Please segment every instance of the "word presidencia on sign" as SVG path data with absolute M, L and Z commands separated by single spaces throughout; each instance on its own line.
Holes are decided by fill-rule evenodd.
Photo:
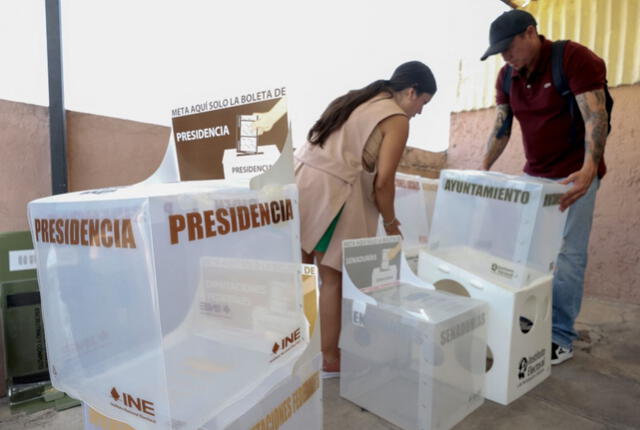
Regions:
M 242 178 L 247 179 L 270 170 L 280 155 L 288 132 L 286 93 L 286 87 L 278 87 L 249 92 L 229 97 L 207 100 L 188 106 L 182 106 L 172 109 L 173 132 L 181 180 L 197 180 Z

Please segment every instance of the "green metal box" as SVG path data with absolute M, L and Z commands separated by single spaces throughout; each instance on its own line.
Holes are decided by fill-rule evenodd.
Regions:
M 10 403 L 15 403 L 30 399 L 40 395 L 44 386 L 49 380 L 43 323 L 41 314 L 40 299 L 35 267 L 35 258 L 30 232 L 22 232 L 0 233 L 0 397 L 6 395 L 8 382 Z

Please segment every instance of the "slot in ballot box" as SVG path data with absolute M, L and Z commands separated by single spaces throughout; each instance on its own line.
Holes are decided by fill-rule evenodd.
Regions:
M 435 291 L 432 286 L 416 278 L 412 273 L 402 255 L 400 237 L 395 236 L 343 241 L 343 290 L 341 347 L 341 369 L 340 392 L 341 396 L 404 429 L 423 430 L 449 429 L 482 404 L 484 395 L 484 371 L 486 356 L 486 303 Z
M 30 225 L 35 246 L 51 378 L 55 387 L 84 402 L 101 413 L 138 429 L 197 429 L 210 422 L 215 429 L 225 429 L 291 376 L 310 343 L 309 324 L 304 314 L 301 279 L 297 191 L 295 185 L 273 186 L 258 191 L 231 187 L 223 180 L 123 187 L 64 194 L 36 200 L 29 204 Z

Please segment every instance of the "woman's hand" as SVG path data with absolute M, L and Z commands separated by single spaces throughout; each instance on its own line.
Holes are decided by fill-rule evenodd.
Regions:
M 378 170 L 376 176 L 374 194 L 376 205 L 382 217 L 385 231 L 388 235 L 401 235 L 399 227 L 400 223 L 395 217 L 394 205 L 395 195 L 395 175 L 406 144 L 409 128 L 408 117 L 401 115 L 396 115 L 386 119 L 379 124 L 383 135 L 383 139 L 379 150 L 377 166 Z
M 400 224 L 399 220 L 398 219 L 394 217 L 392 221 L 388 222 L 388 223 L 383 220 L 383 226 L 387 235 L 391 236 L 395 235 L 399 235 L 403 237 L 401 232 L 399 228 Z

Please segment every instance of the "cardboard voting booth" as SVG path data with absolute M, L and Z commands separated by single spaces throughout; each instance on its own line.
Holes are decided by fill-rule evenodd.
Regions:
M 412 175 L 397 173 L 395 181 L 395 209 L 396 217 L 401 223 L 400 228 L 403 235 L 402 247 L 404 256 L 412 270 L 416 273 L 417 267 L 419 250 L 427 245 L 438 185 L 438 180 Z M 381 218 L 378 229 L 378 236 L 386 236 Z
M 343 286 L 340 395 L 403 429 L 420 430 L 449 429 L 482 404 L 484 397 L 484 386 L 486 350 L 486 305 L 479 301 L 439 292 L 413 275 L 402 255 L 400 237 L 394 236 L 343 241 Z
M 440 177 L 440 183 L 436 199 L 436 206 L 427 248 L 429 253 L 498 284 L 523 287 L 553 272 L 554 264 L 562 242 L 566 213 L 558 210 L 560 197 L 568 190 L 568 186 L 547 179 L 528 177 L 520 177 L 491 172 L 443 170 Z
M 319 372 L 319 358 L 311 353 L 308 321 L 304 313 L 301 277 L 297 191 L 294 185 L 275 185 L 257 190 L 231 187 L 221 180 L 113 188 L 65 194 L 36 200 L 29 204 L 30 225 L 35 244 L 51 377 L 56 388 L 87 403 L 100 413 L 138 429 L 198 429 L 226 429 L 262 402 L 275 387 L 307 381 L 312 368 Z M 300 362 L 305 353 L 314 357 Z M 308 369 L 296 376 L 296 369 Z
M 561 244 L 566 214 L 558 210 L 559 198 L 568 188 L 551 181 L 528 177 L 517 177 L 494 173 L 466 171 L 442 171 L 429 245 L 419 253 L 418 277 L 435 285 L 438 289 L 486 301 L 489 306 L 487 345 L 490 359 L 487 365 L 486 398 L 504 404 L 510 403 L 543 381 L 550 373 L 551 319 L 551 282 L 554 263 Z
M 318 293 L 317 268 L 313 265 L 303 265 L 302 270 L 303 301 L 305 314 L 310 326 L 311 342 L 294 367 L 293 373 L 277 385 L 250 409 L 224 429 L 229 430 L 260 430 L 277 428 L 283 430 L 314 429 L 322 429 L 322 389 L 320 381 L 319 368 L 321 359 L 320 349 L 319 325 L 317 321 L 317 307 Z M 83 412 L 84 430 L 136 430 L 132 426 L 105 416 L 83 402 Z M 216 429 L 216 422 L 204 424 L 203 429 Z

